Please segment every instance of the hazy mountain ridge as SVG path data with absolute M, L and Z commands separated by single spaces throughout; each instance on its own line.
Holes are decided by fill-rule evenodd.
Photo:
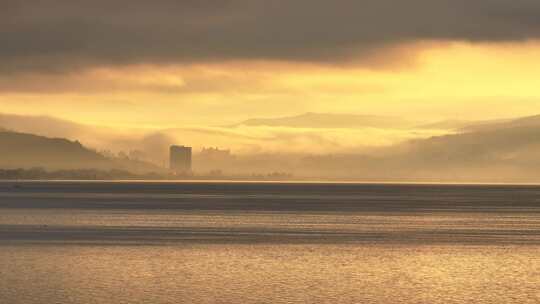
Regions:
M 329 178 L 349 180 L 384 181 L 434 181 L 457 182 L 540 182 L 540 129 L 522 125 L 515 127 L 497 128 L 480 131 L 458 133 L 413 140 L 401 144 L 373 149 L 367 152 L 323 154 L 310 154 L 309 151 L 302 155 L 296 154 L 261 154 L 240 157 L 224 163 L 213 169 L 222 169 L 226 172 L 245 171 L 258 169 L 292 173 L 297 177 Z
M 5 126 L 14 131 L 18 132 L 35 134 L 50 137 L 60 137 L 82 142 L 85 146 L 102 151 L 109 150 L 115 155 L 122 151 L 128 154 L 132 151 L 138 151 L 143 152 L 144 156 L 143 160 L 150 161 L 162 165 L 167 159 L 168 146 L 172 144 L 183 144 L 192 146 L 197 150 L 210 146 L 230 149 L 239 154 L 282 153 L 301 153 L 306 150 L 315 153 L 343 153 L 347 151 L 356 151 L 375 146 L 386 146 L 414 138 L 425 138 L 430 136 L 444 134 L 442 130 L 413 130 L 405 128 L 374 127 L 338 127 L 334 122 L 317 127 L 255 126 L 240 125 L 225 127 L 214 127 L 195 125 L 184 125 L 180 127 L 161 129 L 106 127 L 87 125 L 49 117 L 3 114 Z M 328 117 L 325 113 L 316 116 Z M 0 126 L 4 125 L 0 118 Z
M 416 123 L 404 119 L 393 117 L 369 115 L 347 114 L 341 114 L 319 113 L 308 112 L 300 115 L 276 118 L 261 118 L 251 119 L 241 122 L 240 125 L 253 126 L 277 126 L 303 128 L 367 128 L 371 127 L 376 128 L 405 128 L 414 126 Z
M 127 159 L 116 158 L 112 159 L 85 147 L 79 141 L 72 141 L 62 138 L 52 138 L 31 134 L 8 131 L 0 131 L 0 168 L 29 168 L 38 167 L 48 169 L 116 169 L 129 170 L 133 172 L 158 172 L 164 170 L 156 166 L 142 161 Z
M 90 127 L 77 123 L 47 116 L 30 116 L 11 114 L 6 114 L 0 113 L 0 130 L 11 130 L 16 132 L 27 133 L 44 136 L 55 137 L 70 138 L 74 136 L 78 136 L 83 132 L 89 132 Z
M 455 130 L 460 129 L 471 125 L 475 122 L 468 120 L 456 120 L 453 119 L 449 120 L 445 120 L 419 125 L 416 127 L 419 129 L 434 129 Z
M 530 116 L 513 119 L 507 119 L 490 121 L 480 122 L 463 127 L 460 131 L 467 132 L 479 132 L 484 131 L 506 129 L 523 127 L 536 128 L 540 127 L 540 115 L 533 115 L 535 116 Z
M 204 173 L 212 171 L 244 175 L 274 172 L 291 173 L 298 177 L 374 180 L 494 181 L 540 181 L 540 130 L 540 115 L 510 120 L 480 124 L 463 132 L 412 140 L 395 145 L 348 152 L 322 153 L 309 150 L 301 153 L 285 151 L 279 153 L 262 151 L 257 153 L 236 156 L 210 165 L 203 160 L 195 158 L 194 169 Z M 137 162 L 130 159 L 108 158 L 84 147 L 80 142 L 5 131 L 0 133 L 0 167 L 10 168 L 19 167 L 90 168 L 115 168 L 149 172 L 153 170 L 166 170 L 141 162 Z M 159 133 L 146 137 L 144 144 L 154 148 L 166 150 L 168 143 L 174 139 Z M 229 139 L 231 130 L 224 134 L 217 130 L 205 130 Z M 279 142 L 280 137 L 267 139 Z M 198 134 L 201 130 L 195 129 L 193 134 Z M 248 142 L 253 138 L 242 138 Z M 178 130 L 164 130 L 174 133 Z
M 493 165 L 516 161 L 540 161 L 540 154 L 533 155 L 533 152 L 538 151 L 540 144 L 540 130 L 527 127 L 512 127 L 500 129 L 473 132 L 435 137 L 423 140 L 414 140 L 404 145 L 407 146 L 407 153 L 411 154 L 424 161 L 433 160 L 438 160 L 447 164 L 452 163 L 473 163 L 477 165 L 483 165 L 487 162 L 494 162 Z
M 165 139 L 156 140 L 160 133 L 155 134 L 147 130 L 119 130 L 111 128 L 83 124 L 67 120 L 46 116 L 29 116 L 10 114 L 4 114 L 0 113 L 0 130 L 31 134 L 53 138 L 64 138 L 73 141 L 80 141 L 84 146 L 101 151 L 108 151 L 115 155 L 120 151 L 122 151 L 128 154 L 132 150 L 141 150 L 146 146 L 150 156 L 158 147 L 160 151 L 166 146 L 174 142 L 173 140 Z
M 7 168 L 28 167 L 71 168 L 103 168 L 113 164 L 99 153 L 90 150 L 84 147 L 78 141 L 71 141 L 61 138 L 50 138 L 31 134 L 2 131 L 0 134 L 0 166 Z

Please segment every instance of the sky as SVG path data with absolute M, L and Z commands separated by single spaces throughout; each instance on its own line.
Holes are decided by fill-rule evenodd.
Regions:
M 387 115 L 431 122 L 446 119 L 464 119 L 479 120 L 540 114 L 540 60 L 540 2 L 533 0 L 411 0 L 407 1 L 373 0 L 220 0 L 147 1 L 139 0 L 94 0 L 17 1 L 5 0 L 0 12 L 0 112 L 24 115 L 47 115 L 80 123 L 110 127 L 160 129 L 193 126 L 222 126 L 257 117 L 278 117 L 296 115 L 307 112 Z

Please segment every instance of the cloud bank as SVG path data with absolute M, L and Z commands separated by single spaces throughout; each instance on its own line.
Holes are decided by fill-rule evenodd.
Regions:
M 230 60 L 259 60 L 333 62 L 362 58 L 377 60 L 381 49 L 409 42 L 431 40 L 458 40 L 488 42 L 515 41 L 538 38 L 540 34 L 540 2 L 533 0 L 417 0 L 401 1 L 379 0 L 273 0 L 239 0 L 217 1 L 204 0 L 162 1 L 125 0 L 109 1 L 100 0 L 4 1 L 0 12 L 0 69 L 3 74 L 28 71 L 53 73 L 93 66 L 206 62 Z

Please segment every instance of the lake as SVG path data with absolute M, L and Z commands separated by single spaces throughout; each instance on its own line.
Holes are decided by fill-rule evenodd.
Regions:
M 0 303 L 332 303 L 540 303 L 540 187 L 511 185 L 459 185 L 300 183 L 154 182 L 0 182 Z

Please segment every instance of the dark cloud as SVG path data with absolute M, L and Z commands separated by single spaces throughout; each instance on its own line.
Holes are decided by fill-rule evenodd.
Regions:
M 536 0 L 412 0 L 405 1 L 375 0 L 215 0 L 148 1 L 144 0 L 92 0 L 13 1 L 5 0 L 0 5 L 0 68 L 3 73 L 24 71 L 57 72 L 89 66 L 118 64 L 149 63 L 160 64 L 242 59 L 290 60 L 335 62 L 362 55 L 369 56 L 379 49 L 404 42 L 423 40 L 514 41 L 540 37 L 540 2 Z

